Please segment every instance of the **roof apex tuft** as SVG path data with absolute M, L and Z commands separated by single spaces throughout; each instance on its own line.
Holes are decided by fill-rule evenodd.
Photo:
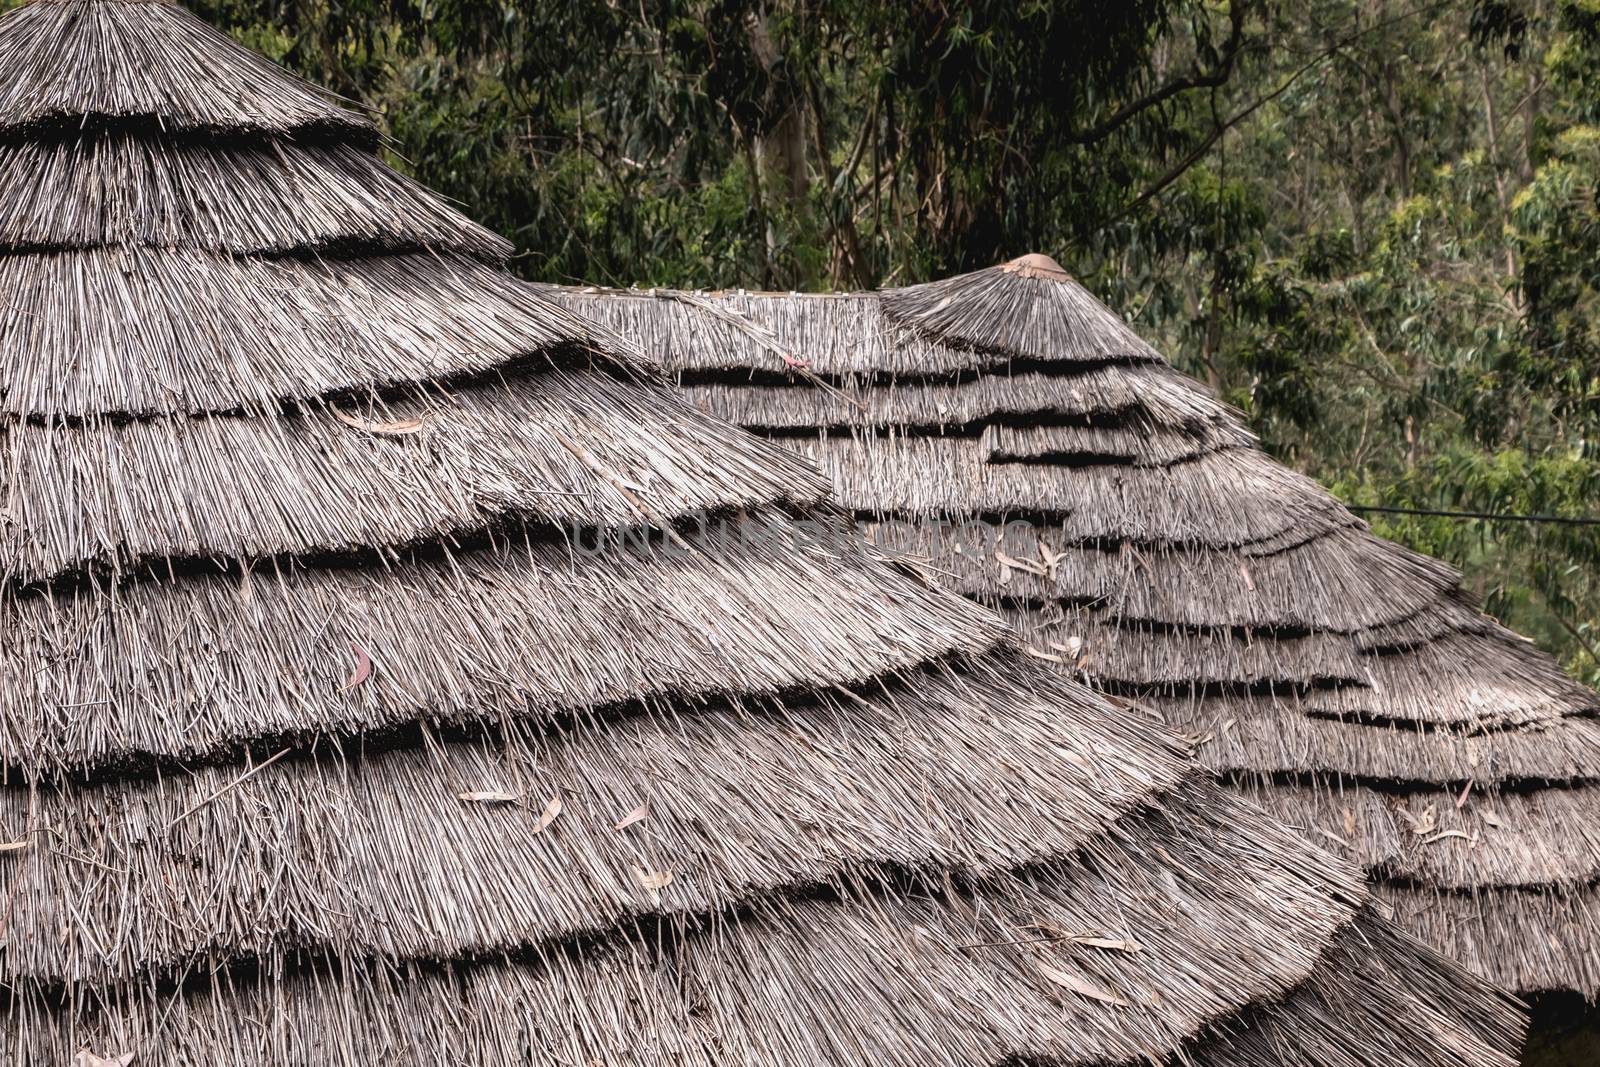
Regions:
M 997 269 L 1005 273 L 1016 274 L 1027 278 L 1046 279 L 1058 281 L 1072 281 L 1070 274 L 1051 257 L 1042 253 L 1030 253 L 1001 264 Z

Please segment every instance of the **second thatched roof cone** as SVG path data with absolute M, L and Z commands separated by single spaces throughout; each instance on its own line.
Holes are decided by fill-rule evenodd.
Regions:
M 503 273 L 504 245 L 377 161 L 373 128 L 168 4 L 119 0 L 44 0 L 0 20 L 0 386 L 5 507 L 1 528 L 0 1059 L 7 1063 L 282 1065 L 595 1064 L 780 1065 L 1178 1062 L 1233 1067 L 1494 1067 L 1510 1062 L 1518 1018 L 1505 999 L 1375 918 L 1359 876 L 1226 794 L 1159 735 L 1016 653 L 991 615 L 865 553 L 813 467 L 676 400 L 644 357 Z
M 1033 657 L 1151 706 L 1194 739 L 1199 757 L 1238 789 L 1362 863 L 1401 924 L 1493 980 L 1520 991 L 1600 991 L 1600 792 L 1600 702 L 1526 642 L 1476 611 L 1450 568 L 1375 537 L 1324 490 L 1264 455 L 1237 416 L 1179 373 L 1047 257 L 1031 256 L 993 269 L 879 294 L 821 296 L 559 291 L 564 303 L 648 339 L 699 408 L 738 422 L 817 460 L 831 476 L 843 504 L 874 523 L 881 547 L 1012 618 Z

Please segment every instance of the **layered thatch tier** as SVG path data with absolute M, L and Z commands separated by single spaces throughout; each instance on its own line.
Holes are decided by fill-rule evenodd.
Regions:
M 0 233 L 8 245 L 49 250 L 88 249 L 113 244 L 192 247 L 241 254 L 320 250 L 331 253 L 429 247 L 491 258 L 509 256 L 512 247 L 499 236 L 466 223 L 437 196 L 389 168 L 369 152 L 345 143 L 319 146 L 282 138 L 272 145 L 247 141 L 228 154 L 216 153 L 203 138 L 106 133 L 88 138 L 76 132 L 53 139 L 0 142 Z M 37 213 L 31 198 L 41 186 L 58 190 L 59 211 Z
M 691 403 L 815 459 L 881 551 L 908 569 L 1002 611 L 1034 660 L 1152 709 L 1188 736 L 1211 769 L 1276 814 L 1362 865 L 1405 926 L 1485 975 L 1524 993 L 1560 988 L 1600 994 L 1600 839 L 1590 829 L 1600 818 L 1600 702 L 1522 639 L 1479 614 L 1450 568 L 1377 538 L 1317 485 L 1262 454 L 1240 418 L 1171 367 L 1049 259 L 1032 256 L 998 268 L 881 294 L 824 295 L 551 290 L 566 307 L 629 331 L 676 376 Z
M 1517 1043 L 1519 1017 L 1507 1000 L 1379 919 L 1360 874 L 1215 785 L 1168 736 L 1024 654 L 997 616 L 884 559 L 828 498 L 827 480 L 790 452 L 677 399 L 649 359 L 502 272 L 504 246 L 365 154 L 373 128 L 167 4 L 124 0 L 44 0 L 0 22 L 0 721 L 0 1060 L 10 1063 L 372 1064 L 918 1065 L 1019 1062 L 1502 1067 Z M 1170 378 L 1173 409 L 1207 411 Z M 1128 382 L 1106 378 L 1105 400 L 1125 404 Z
M 7 387 L 0 395 L 0 414 L 46 423 L 183 414 L 275 413 L 286 404 L 353 394 L 362 400 L 389 390 L 448 385 L 468 375 L 494 375 L 509 361 L 540 357 L 563 363 L 624 364 L 636 357 L 617 347 L 595 350 L 588 328 L 545 304 L 494 266 L 463 256 L 423 249 L 357 258 L 234 256 L 180 246 L 172 249 L 127 245 L 51 253 L 15 252 L 0 259 L 0 285 L 9 300 L 0 310 L 0 369 Z

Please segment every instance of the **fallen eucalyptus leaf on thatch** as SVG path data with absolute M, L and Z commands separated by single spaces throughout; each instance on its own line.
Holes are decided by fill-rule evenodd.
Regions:
M 1047 573 L 1045 567 L 1037 563 L 1016 558 L 1009 555 L 997 548 L 994 554 L 997 561 L 1005 567 L 1026 572 L 1043 578 Z
M 1480 812 L 1480 816 L 1485 823 L 1493 827 L 1500 827 L 1504 825 L 1503 820 L 1492 812 L 1487 810 Z
M 28 839 L 24 838 L 19 840 L 7 842 L 0 842 L 0 853 L 14 852 L 23 850 L 29 847 L 30 843 Z
M 659 890 L 671 884 L 674 879 L 674 875 L 672 871 L 658 872 L 646 872 L 641 869 L 639 873 L 641 884 L 648 890 Z
M 613 830 L 622 830 L 641 821 L 648 816 L 650 809 L 649 801 L 647 800 L 624 816 L 614 824 Z
M 349 646 L 355 653 L 357 657 L 357 663 L 353 672 L 339 691 L 346 692 L 360 685 L 370 677 L 373 671 L 372 661 L 368 653 L 358 644 L 352 641 Z
M 1130 939 L 1117 939 L 1088 936 L 1079 936 L 1072 938 L 1074 943 L 1090 947 L 1134 953 L 1143 951 L 1142 946 L 1138 943 Z
M 544 832 L 561 814 L 563 804 L 561 799 L 558 795 L 549 801 L 540 816 L 535 828 L 535 833 Z
M 1423 839 L 1422 844 L 1432 844 L 1447 838 L 1458 838 L 1473 843 L 1473 838 L 1467 833 L 1460 830 L 1441 830 Z
M 85 1048 L 80 1050 L 74 1057 L 71 1067 L 127 1067 L 134 1062 L 135 1052 L 126 1052 L 108 1057 L 102 1057 Z
M 660 871 L 646 870 L 634 864 L 632 870 L 639 883 L 651 897 L 652 902 L 660 903 L 660 891 L 672 883 L 675 876 L 672 871 Z
M 1050 642 L 1050 647 L 1075 659 L 1079 656 L 1085 645 L 1085 641 L 1081 636 L 1073 635 L 1064 642 Z
M 510 803 L 520 801 L 521 795 L 509 792 L 485 790 L 487 791 L 472 791 L 458 793 L 458 799 L 465 802 L 488 803 Z
M 402 436 L 417 433 L 426 426 L 427 420 L 423 418 L 415 418 L 384 422 L 374 422 L 351 415 L 334 407 L 331 411 L 340 421 L 353 428 L 377 435 L 392 436 Z
M 1068 558 L 1068 553 L 1064 551 L 1058 553 L 1053 551 L 1044 540 L 1040 539 L 1038 543 L 1040 557 L 1045 569 L 1047 578 L 1052 581 L 1057 579 L 1061 562 Z
M 1420 816 L 1414 816 L 1404 807 L 1395 808 L 1396 813 L 1401 820 L 1406 823 L 1413 835 L 1418 836 L 1424 836 L 1436 830 L 1438 826 L 1437 809 L 1435 804 L 1430 803 L 1424 810 Z
M 1065 971 L 1041 963 L 1037 965 L 1040 973 L 1048 980 L 1079 995 L 1105 1004 L 1122 1007 L 1129 1007 L 1132 1003 L 1120 997 L 1101 989 L 1084 979 Z

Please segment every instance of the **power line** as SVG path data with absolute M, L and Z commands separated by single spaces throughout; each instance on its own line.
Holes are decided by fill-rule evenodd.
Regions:
M 1600 517 L 1574 517 L 1547 515 L 1530 515 L 1511 513 L 1497 513 L 1352 504 L 1346 503 L 1345 507 L 1352 512 L 1378 513 L 1474 520 L 1520 522 L 1559 525 L 1586 526 L 1600 526 Z

